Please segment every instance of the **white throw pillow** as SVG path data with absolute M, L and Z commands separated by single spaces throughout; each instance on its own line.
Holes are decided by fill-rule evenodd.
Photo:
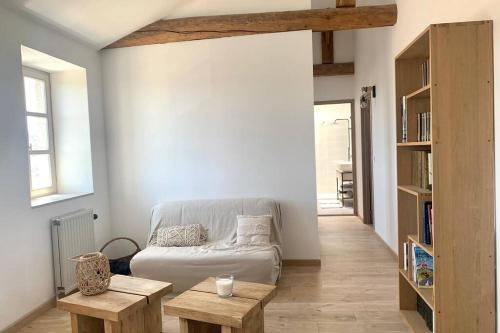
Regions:
M 177 247 L 198 246 L 204 244 L 207 239 L 207 232 L 205 228 L 200 224 L 191 224 L 193 225 L 163 227 L 158 229 L 156 245 L 162 247 L 171 247 L 175 246 Z
M 238 223 L 237 228 L 237 245 L 248 245 L 255 246 L 270 245 L 270 240 L 272 217 L 271 215 L 254 216 L 246 215 L 238 215 L 237 218 Z

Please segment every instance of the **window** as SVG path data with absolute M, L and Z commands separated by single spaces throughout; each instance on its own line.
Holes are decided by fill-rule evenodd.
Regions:
M 33 198 L 44 196 L 56 193 L 55 155 L 53 142 L 52 119 L 50 91 L 50 79 L 49 74 L 31 68 L 23 67 L 27 125 L 28 134 L 31 196 Z
M 26 119 L 29 163 L 26 176 L 30 181 L 31 207 L 33 208 L 79 197 L 94 194 L 89 109 L 87 87 L 87 72 L 85 68 L 28 47 L 21 45 L 22 71 L 19 75 L 24 82 L 25 112 Z

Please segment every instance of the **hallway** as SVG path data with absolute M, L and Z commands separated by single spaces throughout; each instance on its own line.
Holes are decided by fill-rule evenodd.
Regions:
M 396 259 L 374 232 L 372 228 L 361 223 L 357 217 L 319 217 L 319 229 L 321 245 L 322 268 L 300 267 L 285 267 L 279 286 L 278 296 L 266 308 L 266 333 L 283 332 L 292 333 L 296 332 L 325 333 L 329 332 L 348 333 L 411 333 L 398 311 L 398 272 Z
M 322 258 L 322 267 L 284 267 L 283 275 L 278 288 L 278 296 L 266 307 L 265 320 L 266 333 L 275 333 L 279 332 L 294 333 L 410 333 L 398 310 L 397 293 L 398 274 L 396 261 L 392 254 L 377 237 L 371 228 L 362 224 L 357 217 L 319 217 L 319 227 Z M 67 313 L 52 309 L 19 333 L 71 333 L 69 317 Z M 163 332 L 174 333 L 179 332 L 177 318 L 164 317 Z

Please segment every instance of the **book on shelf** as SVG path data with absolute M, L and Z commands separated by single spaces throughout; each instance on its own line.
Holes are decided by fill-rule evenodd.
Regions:
M 432 171 L 430 171 L 432 166 L 429 161 L 429 158 L 432 162 L 432 153 L 427 151 L 413 151 L 411 159 L 412 161 L 412 185 L 414 185 L 424 189 L 431 189 L 430 180 Z
M 421 65 L 422 84 L 422 86 L 427 86 L 429 83 L 429 76 L 430 78 L 429 71 L 430 68 L 429 63 L 429 59 L 426 59 Z
M 433 244 L 433 216 L 432 201 L 427 207 L 427 213 L 429 221 L 429 237 L 431 245 Z
M 417 141 L 422 141 L 421 139 L 422 135 L 421 130 L 422 129 L 421 122 L 421 114 L 419 114 L 421 113 L 417 114 Z
M 417 141 L 430 141 L 431 137 L 431 116 L 430 112 L 425 112 L 421 113 L 417 113 Z
M 425 244 L 430 245 L 432 245 L 432 202 L 430 201 L 426 201 L 422 203 L 422 224 L 423 236 L 421 241 Z
M 418 294 L 417 297 L 417 302 L 416 309 L 417 311 L 424 320 L 428 329 L 432 332 L 433 330 L 433 312 L 432 310 Z
M 407 101 L 406 96 L 403 96 L 401 99 L 401 119 L 402 125 L 401 123 L 402 134 L 401 132 L 402 136 L 401 142 L 406 144 L 407 140 Z
M 408 271 L 408 242 L 404 242 L 403 245 L 403 267 L 404 271 Z
M 416 244 L 412 242 L 411 245 L 412 257 L 411 255 L 412 263 L 412 274 L 413 272 L 412 280 L 416 282 L 416 263 L 415 250 L 417 246 Z
M 428 154 L 428 173 L 429 185 L 429 189 L 432 189 L 432 181 L 433 177 L 432 166 L 432 154 L 430 151 Z
M 412 254 L 413 272 L 413 276 L 414 280 L 419 288 L 433 288 L 433 258 L 427 253 L 418 246 L 412 243 L 412 248 L 413 252 Z

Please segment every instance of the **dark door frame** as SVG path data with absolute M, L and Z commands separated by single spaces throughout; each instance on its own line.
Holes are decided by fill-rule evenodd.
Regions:
M 363 223 L 366 224 L 374 225 L 373 204 L 373 166 L 372 161 L 373 161 L 372 138 L 372 105 L 371 100 L 373 92 L 373 87 L 367 87 L 362 90 L 362 95 L 360 99 L 361 136 L 362 176 L 363 213 Z M 366 103 L 366 107 L 362 107 L 363 99 Z
M 346 99 L 342 100 L 320 101 L 315 102 L 314 105 L 320 105 L 343 104 L 351 104 L 351 153 L 352 159 L 353 181 L 353 215 L 358 217 L 357 186 L 357 181 L 356 158 L 356 149 L 355 126 L 355 103 L 354 99 Z M 332 216 L 338 216 L 337 214 Z M 327 214 L 323 216 L 328 216 Z

